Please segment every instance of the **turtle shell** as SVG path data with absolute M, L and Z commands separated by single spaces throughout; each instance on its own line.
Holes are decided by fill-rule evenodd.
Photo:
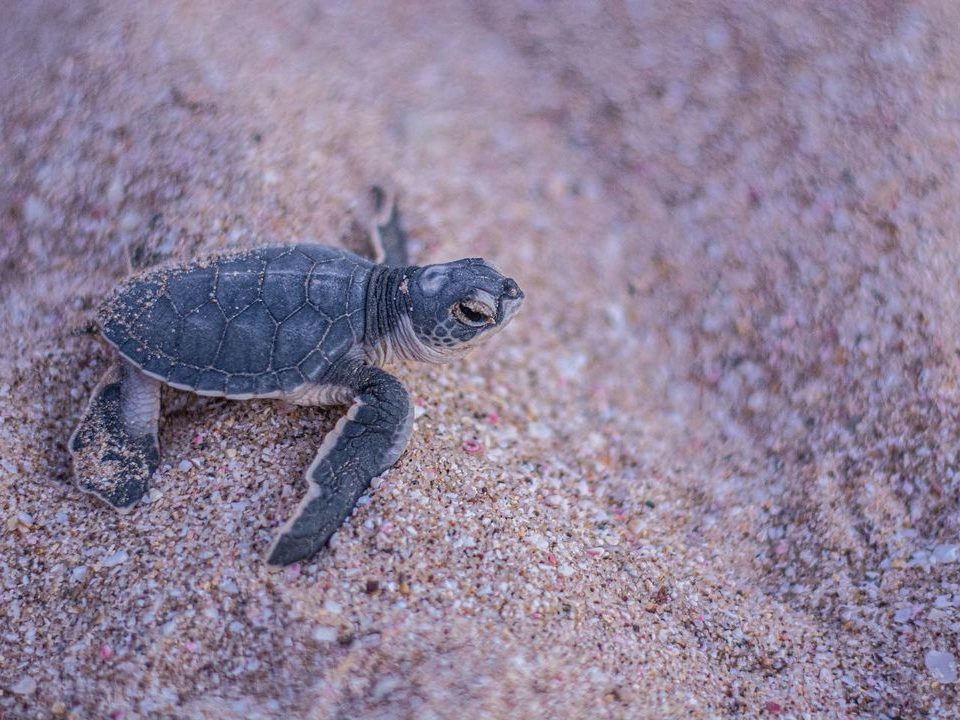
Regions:
M 100 308 L 99 321 L 103 334 L 125 358 L 149 374 L 175 387 L 204 394 L 242 398 L 282 396 L 307 383 L 320 382 L 330 366 L 363 340 L 366 291 L 373 263 L 345 251 L 324 246 L 303 244 L 294 246 L 264 247 L 246 252 L 148 272 L 123 283 Z

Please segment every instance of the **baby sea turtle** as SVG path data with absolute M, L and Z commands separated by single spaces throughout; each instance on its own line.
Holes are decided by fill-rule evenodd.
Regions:
M 69 444 L 78 487 L 126 513 L 143 497 L 160 460 L 158 433 L 161 383 L 201 395 L 235 399 L 270 398 L 301 405 L 349 405 L 349 409 L 326 436 L 306 474 L 308 491 L 293 516 L 280 530 L 266 556 L 271 564 L 284 565 L 313 556 L 339 527 L 372 480 L 396 463 L 410 438 L 414 414 L 409 394 L 399 380 L 380 368 L 394 358 L 440 363 L 455 359 L 504 328 L 520 309 L 524 296 L 517 284 L 480 258 L 419 267 L 406 264 L 406 242 L 395 203 L 376 187 L 368 239 L 381 265 L 342 249 L 312 244 L 267 247 L 146 272 L 121 284 L 102 305 L 97 316 L 101 333 L 121 356 L 103 375 Z

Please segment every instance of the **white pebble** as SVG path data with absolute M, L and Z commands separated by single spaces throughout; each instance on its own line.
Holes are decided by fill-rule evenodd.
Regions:
M 724 50 L 729 45 L 730 35 L 728 30 L 725 25 L 717 23 L 708 27 L 705 32 L 705 43 L 710 50 L 717 51 Z
M 162 492 L 156 488 L 151 488 L 143 499 L 148 504 L 152 503 L 159 499 L 163 496 Z
M 549 549 L 549 541 L 542 535 L 535 533 L 531 533 L 527 535 L 528 541 L 535 547 L 540 550 L 545 551 Z
M 32 695 L 37 690 L 37 683 L 31 676 L 24 676 L 16 683 L 10 689 L 14 694 L 24 696 Z
M 545 502 L 548 506 L 553 507 L 561 507 L 564 503 L 564 499 L 561 495 L 557 494 L 551 494 L 545 498 Z
M 101 565 L 105 567 L 112 567 L 124 563 L 129 557 L 128 553 L 124 550 L 120 550 L 106 557 L 101 560 Z
M 23 208 L 23 216 L 27 225 L 35 226 L 45 224 L 49 218 L 50 213 L 46 205 L 41 199 L 34 195 L 30 195 L 24 203 Z
M 955 683 L 958 677 L 956 659 L 952 653 L 948 652 L 931 650 L 926 653 L 924 661 L 927 670 L 938 682 L 946 684 Z
M 183 472 L 187 472 L 192 469 L 193 466 L 190 460 L 183 459 L 178 465 L 178 469 Z
M 931 558 L 935 563 L 946 564 L 956 562 L 960 556 L 960 546 L 953 544 L 942 544 L 936 546 L 933 551 Z
M 913 608 L 908 606 L 900 609 L 896 611 L 893 618 L 895 622 L 900 623 L 904 623 L 909 621 L 913 616 Z
M 81 565 L 74 568 L 71 573 L 71 578 L 75 581 L 79 581 L 86 575 L 87 571 L 87 566 Z
M 317 626 L 313 632 L 313 639 L 319 643 L 331 643 L 336 641 L 338 637 L 338 631 L 336 627 L 322 626 Z
M 379 680 L 373 688 L 371 695 L 374 702 L 380 702 L 386 698 L 397 689 L 402 687 L 403 683 L 401 679 L 393 675 L 387 675 Z
M 236 594 L 239 589 L 235 582 L 231 578 L 226 578 L 220 582 L 220 588 L 229 594 Z
M 528 424 L 527 431 L 530 436 L 539 440 L 548 440 L 552 438 L 554 433 L 551 428 L 544 424 L 539 422 L 532 422 Z
M 323 607 L 326 612 L 336 615 L 341 613 L 343 608 L 340 604 L 332 600 L 328 600 L 324 603 Z
M 575 571 L 571 565 L 567 564 L 563 564 L 558 568 L 558 572 L 565 577 L 569 577 L 573 575 Z

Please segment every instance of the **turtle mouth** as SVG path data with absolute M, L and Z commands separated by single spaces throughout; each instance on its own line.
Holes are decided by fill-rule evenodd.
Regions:
M 505 289 L 499 300 L 499 316 L 497 323 L 502 326 L 507 324 L 516 315 L 523 303 L 525 296 L 523 292 L 516 283 L 512 279 L 508 279 L 505 284 Z
M 500 308 L 500 317 L 496 324 L 503 326 L 510 322 L 519 311 L 523 303 L 523 295 L 516 298 L 506 298 L 501 301 Z

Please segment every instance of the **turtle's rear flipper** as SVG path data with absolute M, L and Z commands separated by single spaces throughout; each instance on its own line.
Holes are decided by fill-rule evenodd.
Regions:
M 110 366 L 94 390 L 84 415 L 69 442 L 77 485 L 82 491 L 96 495 L 120 512 L 128 512 L 147 491 L 150 478 L 159 465 L 159 449 L 157 436 L 160 396 L 160 384 L 121 359 Z
M 402 226 L 395 193 L 393 190 L 376 185 L 371 187 L 369 193 L 352 219 L 351 223 L 342 240 L 349 249 L 371 258 L 374 262 L 392 267 L 403 267 L 409 264 L 408 237 Z

